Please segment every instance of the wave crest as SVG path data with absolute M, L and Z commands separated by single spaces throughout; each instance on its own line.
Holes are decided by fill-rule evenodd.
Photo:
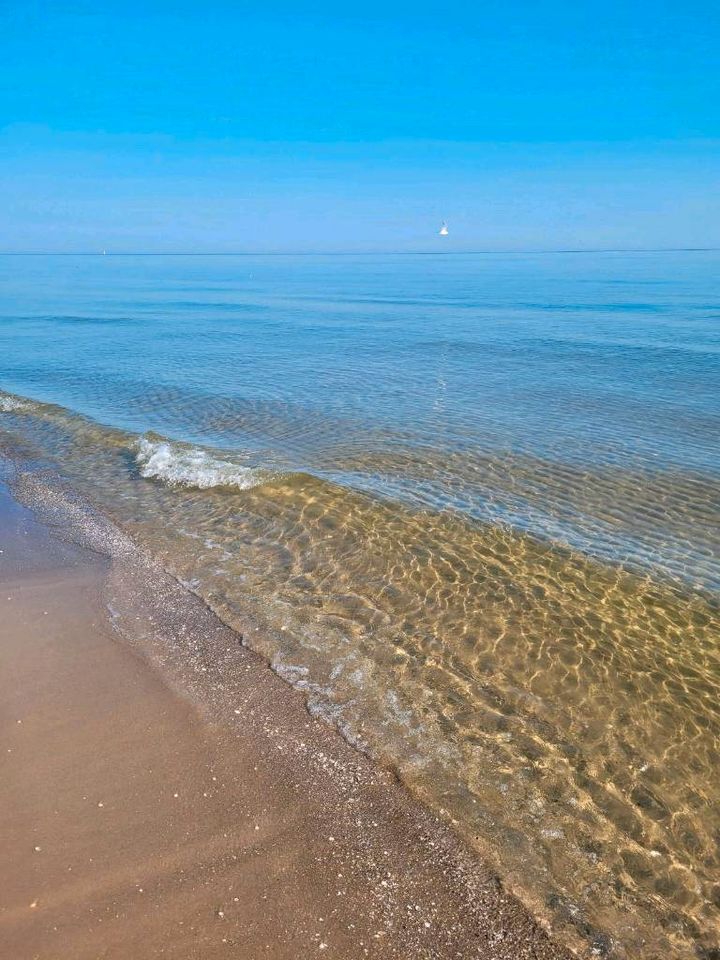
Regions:
M 136 443 L 136 460 L 141 476 L 160 480 L 169 485 L 205 489 L 216 487 L 227 487 L 242 490 L 250 489 L 267 482 L 272 476 L 268 471 L 242 465 L 214 457 L 203 449 L 163 440 L 152 440 L 142 436 Z
M 25 410 L 29 410 L 32 406 L 30 402 L 14 396 L 10 394 L 0 395 L 0 412 L 15 412 Z

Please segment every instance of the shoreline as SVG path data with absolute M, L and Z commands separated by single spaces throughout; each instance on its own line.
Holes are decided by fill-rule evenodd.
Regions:
M 7 775 L 0 789 L 0 811 L 10 843 L 2 856 L 5 874 L 12 877 L 0 909 L 0 931 L 16 956 L 95 957 L 101 942 L 104 956 L 242 957 L 355 956 L 526 958 L 568 958 L 449 827 L 410 796 L 393 775 L 357 752 L 328 724 L 309 715 L 301 694 L 279 677 L 196 597 L 139 552 L 110 522 L 32 474 L 23 474 L 18 497 L 3 490 L 0 507 L 4 546 L 2 577 L 8 615 L 3 659 Z

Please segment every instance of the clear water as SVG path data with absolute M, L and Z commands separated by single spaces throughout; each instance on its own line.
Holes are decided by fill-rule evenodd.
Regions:
M 598 954 L 693 957 L 720 947 L 720 828 L 718 754 L 720 671 L 720 254 L 682 253 L 503 256 L 208 257 L 0 257 L 0 434 L 6 446 L 54 465 L 198 592 L 349 738 L 396 768 L 411 788 L 453 820 L 519 894 L 570 941 Z

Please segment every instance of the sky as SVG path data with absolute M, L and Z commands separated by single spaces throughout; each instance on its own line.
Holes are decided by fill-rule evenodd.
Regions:
M 0 251 L 30 252 L 304 252 L 514 250 L 683 247 L 720 247 L 720 6 L 717 0 L 564 0 L 380 3 L 195 0 L 0 0 Z M 449 224 L 449 237 L 437 235 L 443 219 Z

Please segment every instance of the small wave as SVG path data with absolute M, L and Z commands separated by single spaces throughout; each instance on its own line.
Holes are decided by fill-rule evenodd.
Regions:
M 0 395 L 0 412 L 14 412 L 26 410 L 30 410 L 32 406 L 30 402 L 8 394 Z
M 250 489 L 268 481 L 272 475 L 266 470 L 245 466 L 216 458 L 203 449 L 163 440 L 151 440 L 142 436 L 136 443 L 136 461 L 143 477 L 161 480 L 171 486 L 192 487 L 202 489 L 217 487 L 228 487 L 243 490 Z

